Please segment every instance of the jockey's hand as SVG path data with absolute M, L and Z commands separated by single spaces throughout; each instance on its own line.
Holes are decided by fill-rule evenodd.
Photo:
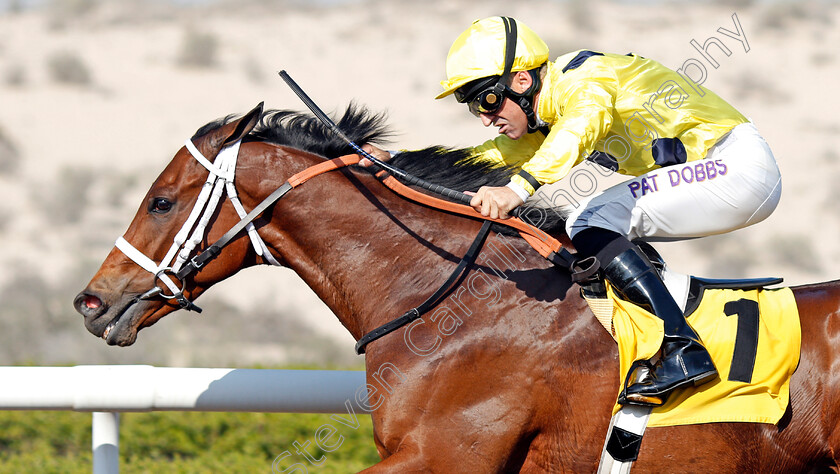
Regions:
M 479 189 L 476 194 L 468 193 L 473 195 L 470 205 L 485 217 L 505 219 L 510 217 L 509 213 L 514 209 L 524 203 L 520 197 L 514 191 L 507 187 L 490 187 L 484 186 Z
M 381 161 L 385 162 L 389 161 L 392 157 L 390 153 L 375 146 L 370 144 L 365 144 L 360 148 Z M 374 164 L 373 162 L 366 158 L 362 158 L 359 165 L 363 167 L 368 167 Z

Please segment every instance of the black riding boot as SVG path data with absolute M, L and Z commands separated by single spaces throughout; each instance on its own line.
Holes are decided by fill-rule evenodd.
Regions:
M 717 372 L 708 352 L 693 329 L 689 326 L 683 314 L 650 262 L 640 249 L 634 246 L 625 250 L 607 262 L 602 262 L 605 277 L 622 298 L 644 308 L 664 321 L 664 338 L 659 359 L 646 371 L 639 373 L 634 383 L 626 387 L 619 396 L 619 403 L 652 406 L 660 406 L 671 391 L 689 384 L 700 385 L 714 378 Z M 634 374 L 628 374 L 631 381 Z

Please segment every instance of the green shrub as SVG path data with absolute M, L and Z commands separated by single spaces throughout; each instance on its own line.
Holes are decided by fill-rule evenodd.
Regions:
M 317 472 L 340 473 L 359 471 L 377 462 L 379 458 L 374 447 L 370 417 L 359 415 L 360 428 L 355 429 L 338 425 L 328 415 L 300 414 L 170 412 L 169 412 L 123 413 L 120 418 L 120 471 L 124 473 L 169 472 L 271 472 L 272 463 L 277 456 L 286 451 L 294 452 L 293 441 L 303 444 L 310 440 L 310 453 L 316 458 L 325 457 L 323 464 L 317 467 Z M 87 413 L 36 411 L 0 412 L 0 472 L 37 472 L 90 473 L 92 464 L 91 443 L 91 415 Z M 336 424 L 344 441 L 337 450 L 326 454 L 312 448 L 315 431 L 326 423 Z M 299 462 L 308 463 L 303 457 L 293 454 L 280 469 Z

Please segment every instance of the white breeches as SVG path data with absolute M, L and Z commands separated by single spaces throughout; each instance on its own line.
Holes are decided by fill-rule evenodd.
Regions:
M 680 240 L 728 232 L 754 224 L 768 217 L 778 204 L 781 192 L 781 176 L 771 150 L 752 123 L 745 123 L 737 126 L 710 149 L 705 159 L 658 169 L 609 188 L 585 202 L 567 218 L 566 229 L 570 238 L 590 226 L 614 231 L 631 239 L 656 240 Z

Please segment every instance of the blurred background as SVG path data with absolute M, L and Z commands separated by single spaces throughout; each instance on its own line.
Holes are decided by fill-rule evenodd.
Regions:
M 0 0 L 0 364 L 67 364 L 144 363 L 173 366 L 360 366 L 349 334 L 298 278 L 287 269 L 257 268 L 239 274 L 199 299 L 204 314 L 178 312 L 142 332 L 132 348 L 113 348 L 89 334 L 71 304 L 128 225 L 149 185 L 193 131 L 214 118 L 246 111 L 262 100 L 268 108 L 305 109 L 275 73 L 285 68 L 326 111 L 341 111 L 352 100 L 387 113 L 396 135 L 391 148 L 416 148 L 430 145 L 471 146 L 494 136 L 453 100 L 433 101 L 444 75 L 444 60 L 451 42 L 473 19 L 502 14 L 521 19 L 545 39 L 555 56 L 580 48 L 621 53 L 632 52 L 657 60 L 674 69 L 695 58 L 708 70 L 704 86 L 723 96 L 754 121 L 772 147 L 782 168 L 784 188 L 781 204 L 768 221 L 729 235 L 658 246 L 674 270 L 710 277 L 784 276 L 790 285 L 838 278 L 840 258 L 840 160 L 836 78 L 840 75 L 838 9 L 834 2 L 719 1 L 705 2 L 544 0 L 520 1 L 297 0 L 208 1 Z M 692 39 L 702 45 L 714 35 L 731 53 L 710 47 L 716 68 L 691 45 Z M 747 44 L 722 34 L 719 29 L 737 32 L 736 17 Z

